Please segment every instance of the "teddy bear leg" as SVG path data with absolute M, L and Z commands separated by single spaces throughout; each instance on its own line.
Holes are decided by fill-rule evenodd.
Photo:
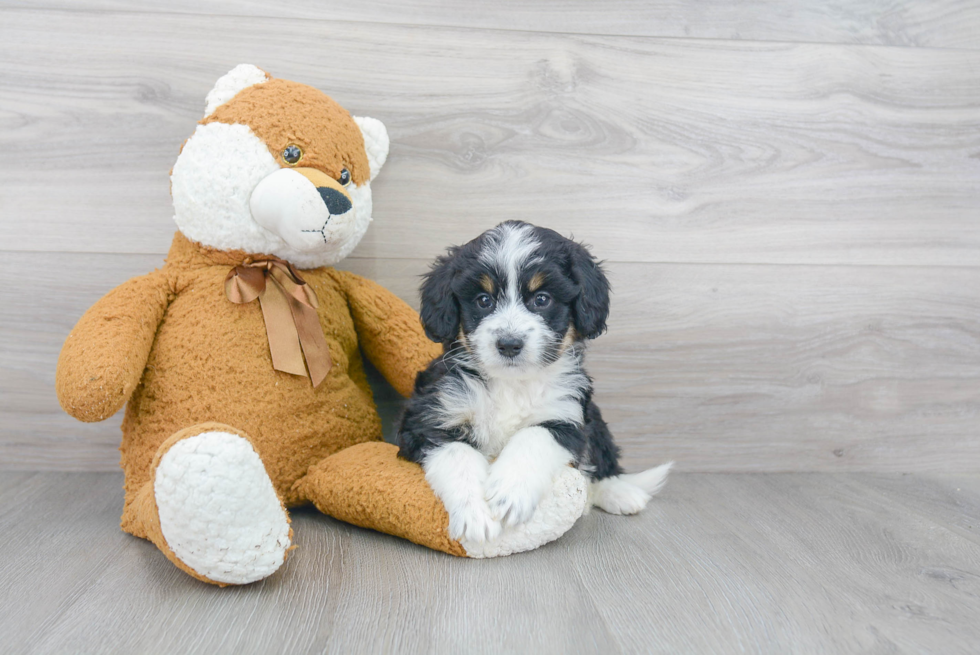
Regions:
M 382 442 L 366 442 L 343 450 L 312 466 L 305 476 L 293 488 L 323 513 L 346 522 L 398 536 L 424 546 L 459 556 L 479 558 L 497 557 L 533 549 L 558 538 L 572 527 L 588 507 L 588 484 L 581 472 L 569 467 L 556 476 L 551 489 L 543 498 L 529 521 L 503 529 L 499 536 L 487 542 L 458 541 L 449 537 L 449 517 L 442 503 L 426 481 L 423 469 L 418 464 L 397 458 L 397 446 Z
M 178 567 L 198 579 L 221 586 L 250 583 L 272 575 L 283 563 L 292 538 L 289 518 L 258 454 L 245 434 L 225 424 L 202 424 L 180 431 L 161 445 L 152 464 L 153 478 L 141 488 L 127 514 L 133 525 L 123 527 L 134 534 L 145 535 Z

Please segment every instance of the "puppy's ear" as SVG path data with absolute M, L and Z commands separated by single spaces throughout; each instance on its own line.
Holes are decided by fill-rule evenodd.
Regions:
M 572 305 L 574 327 L 586 340 L 596 338 L 605 331 L 609 311 L 610 285 L 602 268 L 585 246 L 569 240 L 570 275 L 579 288 L 579 293 Z
M 424 275 L 424 280 L 421 286 L 421 297 L 420 318 L 426 334 L 430 339 L 438 343 L 449 344 L 455 340 L 459 330 L 460 319 L 458 305 L 452 289 L 452 283 L 456 273 L 456 256 L 459 248 L 450 248 L 448 255 L 437 258 L 431 270 Z

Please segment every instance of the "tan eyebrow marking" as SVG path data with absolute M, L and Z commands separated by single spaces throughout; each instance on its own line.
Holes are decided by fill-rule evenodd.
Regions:
M 480 280 L 480 285 L 487 293 L 494 294 L 494 284 L 492 280 L 488 275 L 484 274 Z
M 530 292 L 534 292 L 542 286 L 544 282 L 544 274 L 538 270 L 531 279 L 528 284 L 528 289 Z

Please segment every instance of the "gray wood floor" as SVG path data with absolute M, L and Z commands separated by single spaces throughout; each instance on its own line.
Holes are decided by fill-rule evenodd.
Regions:
M 531 553 L 486 562 L 455 559 L 387 536 L 349 526 L 304 509 L 293 513 L 297 550 L 280 573 L 249 587 L 220 589 L 196 581 L 176 569 L 148 543 L 118 531 L 122 476 L 115 473 L 19 473 L 0 476 L 0 632 L 3 652 L 172 653 L 438 652 L 633 653 L 976 653 L 980 637 L 980 476 L 873 474 L 678 474 L 644 513 L 631 519 L 592 512 L 561 540 Z

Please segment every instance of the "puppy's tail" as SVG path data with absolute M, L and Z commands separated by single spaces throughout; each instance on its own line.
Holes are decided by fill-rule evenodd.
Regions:
M 649 469 L 640 473 L 632 474 L 621 474 L 619 478 L 640 488 L 651 496 L 656 495 L 666 484 L 668 475 L 672 468 L 675 462 L 668 462 L 668 463 Z
M 644 508 L 651 497 L 659 492 L 666 483 L 668 475 L 673 466 L 673 461 L 635 474 L 624 474 L 607 478 L 594 482 L 590 485 L 590 503 L 611 514 L 635 514 Z

